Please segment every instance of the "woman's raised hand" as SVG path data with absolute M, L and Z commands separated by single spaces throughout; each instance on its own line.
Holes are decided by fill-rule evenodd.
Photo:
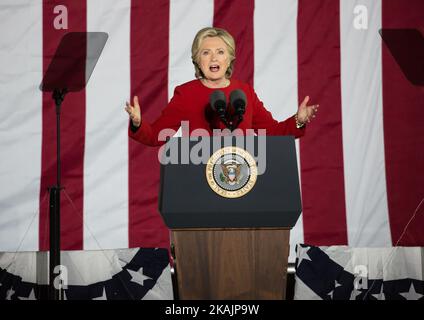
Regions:
M 141 110 L 138 99 L 138 96 L 134 96 L 133 101 L 133 105 L 131 105 L 127 100 L 125 110 L 128 113 L 133 125 L 138 128 L 141 124 Z
M 298 109 L 297 116 L 298 121 L 302 123 L 309 123 L 314 117 L 315 119 L 315 115 L 318 110 L 319 105 L 315 105 L 309 106 L 307 104 L 309 100 L 309 96 L 306 96 L 302 103 L 300 105 Z

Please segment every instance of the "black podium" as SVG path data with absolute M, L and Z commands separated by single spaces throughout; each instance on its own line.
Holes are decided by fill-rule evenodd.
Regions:
M 178 157 L 174 157 L 173 163 L 162 163 L 161 168 L 161 181 L 159 203 L 159 209 L 166 225 L 171 229 L 171 247 L 175 261 L 179 295 L 180 299 L 285 299 L 287 261 L 289 253 L 289 231 L 296 223 L 301 212 L 301 201 L 294 138 L 290 136 L 270 137 L 233 137 L 232 139 L 220 137 L 204 137 L 192 142 L 187 138 L 172 138 L 168 141 L 161 160 L 172 158 L 168 154 L 178 151 Z M 243 169 L 241 164 L 244 158 L 233 152 L 235 146 L 255 158 L 256 169 L 266 166 L 264 170 Z M 187 153 L 192 156 L 202 155 L 203 159 L 211 159 L 198 164 L 193 164 L 190 157 L 189 164 L 181 158 L 188 158 Z M 232 198 L 225 195 L 228 189 L 231 196 L 233 189 L 250 187 L 244 194 Z M 211 187 L 221 183 L 224 192 L 217 192 Z M 237 174 L 244 177 L 237 188 L 235 181 Z M 257 172 L 254 183 L 249 184 L 253 175 Z M 221 162 L 210 161 L 220 158 Z M 231 177 L 231 167 L 234 173 Z

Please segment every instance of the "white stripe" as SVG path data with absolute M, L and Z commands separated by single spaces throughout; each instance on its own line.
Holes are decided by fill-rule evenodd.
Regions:
M 255 89 L 259 97 L 267 108 L 272 113 L 274 118 L 281 121 L 291 116 L 297 111 L 298 105 L 297 42 L 297 15 L 298 5 L 297 0 L 282 1 L 276 0 L 268 1 L 255 1 L 254 28 L 254 40 L 255 46 L 254 51 L 254 79 Z M 301 217 L 297 224 L 291 231 L 290 242 L 291 244 L 290 261 L 294 261 L 295 255 L 294 250 L 295 244 L 303 242 L 303 223 Z M 299 150 L 297 141 L 297 150 Z
M 214 10 L 214 0 L 199 0 L 195 1 L 189 0 L 170 1 L 170 9 L 169 64 L 168 87 L 168 94 L 169 100 L 173 95 L 175 86 L 179 85 L 185 82 L 195 79 L 194 72 L 194 67 L 191 60 L 191 48 L 193 40 L 197 32 L 202 28 L 212 26 Z
M 86 88 L 86 124 L 84 174 L 84 249 L 127 248 L 128 244 L 128 151 L 127 115 L 124 110 L 125 102 L 129 97 L 130 91 L 130 0 L 121 1 L 107 0 L 87 1 L 87 31 L 103 31 L 109 34 L 108 40 Z
M 0 133 L 1 156 L 0 161 L 0 251 L 21 251 L 38 250 L 39 202 L 40 190 L 42 125 L 42 95 L 39 87 L 42 77 L 42 1 L 29 1 L 3 0 L 0 7 Z M 42 196 L 46 194 L 48 190 L 42 190 Z M 44 201 L 50 201 L 47 195 Z
M 348 239 L 349 246 L 391 246 L 386 190 L 383 125 L 382 106 L 382 76 L 381 41 L 378 31 L 381 26 L 381 0 L 362 0 L 358 1 L 346 0 L 340 2 L 341 50 L 342 119 L 343 129 L 344 174 L 345 180 Z M 368 30 L 355 29 L 354 22 L 355 14 L 353 9 L 359 5 L 364 5 L 368 13 Z

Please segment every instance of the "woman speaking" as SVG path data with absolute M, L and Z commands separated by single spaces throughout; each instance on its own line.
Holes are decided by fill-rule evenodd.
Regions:
M 194 65 L 196 79 L 176 87 L 174 94 L 168 105 L 157 120 L 151 124 L 142 120 L 141 109 L 137 95 L 133 100 L 133 104 L 127 102 L 125 109 L 131 118 L 129 133 L 130 137 L 146 145 L 155 146 L 165 143 L 158 139 L 161 130 L 166 129 L 178 130 L 181 125 L 181 121 L 188 121 L 190 135 L 193 130 L 201 128 L 207 130 L 212 135 L 214 129 L 225 129 L 229 124 L 225 122 L 224 115 L 219 116 L 217 112 L 211 112 L 210 96 L 218 89 L 226 102 L 231 100 L 230 94 L 235 91 L 241 92 L 246 105 L 243 111 L 243 120 L 238 124 L 238 128 L 246 132 L 247 129 L 265 129 L 267 135 L 292 135 L 298 138 L 304 134 L 306 123 L 315 117 L 319 105 L 308 106 L 309 97 L 307 95 L 300 105 L 296 114 L 284 121 L 279 122 L 273 118 L 270 112 L 266 110 L 263 104 L 258 98 L 253 88 L 247 83 L 231 78 L 235 61 L 235 42 L 232 36 L 224 29 L 207 27 L 197 32 L 192 45 L 192 60 Z M 229 108 L 225 110 L 227 117 L 235 111 Z

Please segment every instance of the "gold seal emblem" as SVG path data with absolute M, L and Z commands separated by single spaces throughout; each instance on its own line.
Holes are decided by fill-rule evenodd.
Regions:
M 241 197 L 248 193 L 255 185 L 257 178 L 257 167 L 256 162 L 249 152 L 241 148 L 233 146 L 229 146 L 220 149 L 211 156 L 206 166 L 206 178 L 210 188 L 220 196 L 228 198 L 236 198 Z

